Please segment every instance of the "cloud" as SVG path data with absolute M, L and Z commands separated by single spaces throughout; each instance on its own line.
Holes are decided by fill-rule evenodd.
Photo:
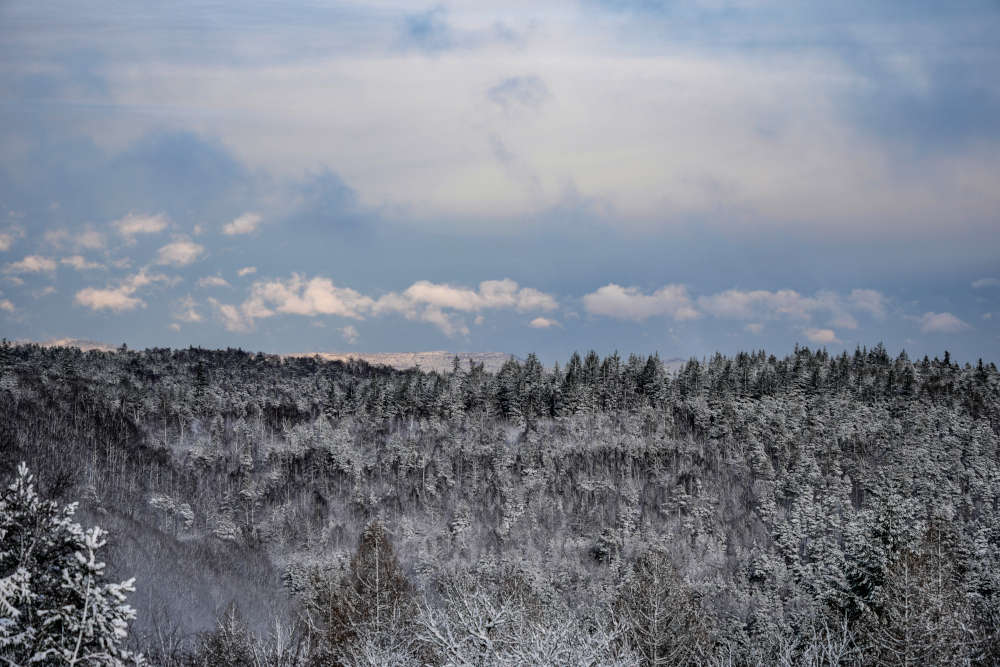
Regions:
M 688 296 L 686 286 L 673 284 L 665 286 L 651 294 L 643 294 L 638 287 L 624 287 L 611 283 L 583 297 L 584 306 L 588 313 L 621 319 L 641 321 L 654 316 L 667 316 L 680 321 L 698 318 L 700 314 L 695 308 Z
M 454 36 L 451 28 L 446 19 L 446 10 L 442 7 L 436 7 L 426 11 L 406 16 L 402 27 L 401 42 L 404 46 L 409 46 L 433 52 L 449 49 L 454 45 Z
M 198 286 L 203 288 L 212 287 L 230 287 L 229 283 L 223 278 L 217 275 L 215 276 L 207 276 L 198 280 Z
M 821 344 L 831 344 L 840 342 L 837 338 L 834 331 L 831 329 L 806 328 L 803 332 L 810 342 Z
M 521 312 L 554 310 L 559 307 L 554 297 L 532 288 L 520 288 L 517 282 L 510 279 L 482 281 L 478 290 L 453 286 L 446 284 L 437 284 L 426 281 L 418 281 L 404 291 L 403 296 L 406 300 L 414 304 L 425 304 L 441 308 L 447 308 L 467 312 L 476 312 L 487 309 L 503 309 L 512 308 Z
M 971 284 L 972 287 L 978 289 L 988 287 L 995 287 L 1000 286 L 1000 279 L 991 277 L 987 278 L 982 278 L 974 281 Z
M 6 252 L 11 248 L 15 241 L 14 235 L 8 232 L 2 232 L 0 235 L 0 252 Z
M 47 230 L 43 236 L 45 243 L 56 248 L 62 248 L 67 245 L 76 248 L 90 250 L 102 250 L 106 245 L 105 235 L 95 229 L 89 228 L 74 232 L 64 228 Z
M 553 319 L 542 317 L 537 317 L 529 322 L 529 326 L 533 328 L 544 329 L 560 326 L 559 322 Z
M 249 234 L 253 233 L 258 227 L 263 218 L 259 214 L 247 212 L 243 214 L 224 226 L 222 230 L 224 234 L 231 236 Z
M 252 266 L 247 266 L 249 267 L 244 267 L 238 270 L 237 274 L 239 277 L 243 277 L 249 275 L 255 274 L 257 271 L 256 267 Z
M 105 247 L 105 240 L 104 235 L 97 231 L 92 229 L 81 231 L 76 237 L 75 242 L 77 247 L 92 250 L 99 250 Z
M 467 324 L 448 310 L 466 313 L 478 313 L 484 310 L 497 309 L 511 309 L 521 312 L 541 311 L 545 312 L 557 309 L 559 305 L 553 296 L 533 288 L 521 287 L 511 279 L 482 281 L 476 289 L 422 281 L 415 282 L 401 294 L 391 293 L 381 296 L 372 307 L 373 314 L 398 313 L 409 319 L 427 322 L 437 327 L 448 336 L 470 334 Z
M 69 242 L 72 236 L 69 230 L 65 229 L 49 229 L 43 235 L 43 239 L 46 244 L 57 247 L 57 248 Z
M 744 330 L 750 333 L 756 334 L 760 334 L 764 328 L 763 324 L 759 323 L 749 323 L 744 326 Z
M 15 312 L 16 309 L 13 303 L 8 299 L 0 299 L 0 310 L 12 313 Z
M 885 318 L 888 303 L 888 299 L 879 291 L 868 289 L 853 289 L 848 298 L 849 302 L 855 309 L 866 312 L 879 319 Z
M 141 234 L 151 234 L 160 233 L 168 227 L 169 220 L 164 213 L 154 215 L 130 213 L 124 217 L 111 223 L 118 231 L 124 237 L 130 242 L 134 241 L 135 236 Z
M 470 330 L 461 318 L 457 318 L 446 313 L 440 308 L 436 306 L 429 306 L 424 309 L 414 316 L 406 314 L 409 319 L 414 319 L 434 325 L 449 338 L 458 335 L 469 336 Z
M 334 315 L 363 320 L 363 314 L 372 308 L 374 301 L 350 288 L 341 288 L 336 286 L 327 278 L 317 277 L 308 280 L 298 274 L 293 274 L 291 279 L 266 282 L 257 282 L 252 285 L 250 298 L 244 305 L 244 312 L 255 318 L 271 316 L 276 312 L 308 316 L 325 315 Z
M 702 310 L 718 318 L 752 320 L 786 318 L 794 320 L 809 321 L 819 313 L 826 313 L 831 326 L 853 330 L 858 328 L 859 323 L 850 311 L 863 312 L 882 320 L 886 315 L 888 300 L 881 292 L 868 289 L 853 289 L 846 298 L 831 291 L 821 291 L 810 297 L 790 289 L 771 291 L 730 289 L 716 294 L 699 297 L 697 303 Z
M 490 309 L 505 309 L 523 312 L 556 310 L 558 304 L 553 296 L 532 288 L 522 287 L 510 279 L 482 281 L 476 289 L 418 280 L 401 293 L 389 292 L 376 299 L 352 289 L 335 285 L 330 279 L 319 276 L 311 278 L 292 273 L 291 278 L 254 282 L 245 301 L 238 306 L 213 301 L 213 305 L 226 327 L 232 331 L 246 332 L 253 329 L 255 320 L 267 318 L 280 314 L 290 314 L 310 317 L 329 315 L 361 320 L 374 316 L 397 314 L 407 319 L 431 324 L 449 336 L 469 334 L 469 329 L 458 313 L 476 313 Z
M 50 272 L 54 272 L 58 266 L 53 259 L 36 255 L 29 255 L 19 261 L 8 264 L 4 271 L 9 274 Z
M 71 267 L 78 271 L 105 269 L 106 267 L 101 263 L 89 261 L 80 254 L 61 258 L 60 263 Z
M 949 312 L 937 313 L 931 312 L 927 312 L 915 319 L 920 325 L 920 330 L 925 333 L 956 333 L 970 328 L 970 326 Z
M 763 290 L 746 291 L 731 289 L 714 295 L 698 297 L 698 306 L 715 317 L 731 319 L 755 319 L 761 317 L 787 316 L 796 319 L 808 319 L 812 312 L 824 306 L 820 300 L 806 297 L 793 290 L 779 290 L 774 292 Z
M 349 344 L 355 344 L 359 338 L 358 330 L 352 325 L 348 325 L 339 329 L 344 340 Z
M 174 319 L 182 322 L 193 323 L 202 322 L 202 315 L 196 310 L 197 303 L 189 294 L 175 302 L 172 315 Z
M 214 308 L 218 317 L 227 331 L 238 333 L 247 333 L 253 329 L 253 323 L 252 318 L 246 316 L 240 308 L 234 305 L 222 303 L 213 298 L 209 298 L 209 302 Z
M 550 95 L 549 89 L 541 78 L 532 75 L 509 77 L 490 87 L 486 94 L 487 98 L 495 104 L 505 110 L 511 110 L 518 107 L 536 109 L 540 107 Z
M 112 289 L 85 288 L 77 292 L 75 299 L 77 303 L 93 310 L 111 310 L 117 312 L 132 310 L 138 307 L 145 307 L 145 302 L 138 298 L 130 296 L 131 292 L 120 287 Z
M 181 329 L 181 325 L 175 322 L 169 325 L 169 327 L 172 331 L 179 332 Z
M 842 311 L 835 311 L 829 323 L 831 326 L 853 330 L 858 328 L 859 324 L 856 318 L 848 312 Z
M 161 274 L 147 274 L 144 270 L 126 278 L 116 287 L 111 287 L 102 289 L 89 287 L 78 291 L 75 296 L 76 303 L 96 311 L 103 310 L 110 310 L 116 312 L 128 311 L 147 306 L 144 301 L 134 295 L 139 289 L 155 282 L 169 282 L 169 278 Z
M 159 249 L 155 263 L 160 264 L 167 264 L 177 266 L 185 266 L 192 263 L 198 259 L 204 251 L 204 247 L 196 243 L 186 240 L 181 240 L 165 245 Z

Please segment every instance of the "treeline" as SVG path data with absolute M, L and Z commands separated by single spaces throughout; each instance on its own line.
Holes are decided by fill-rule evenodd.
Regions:
M 399 371 L 371 365 L 198 349 L 103 352 L 4 344 L 0 349 L 0 466 L 8 478 L 22 459 L 38 475 L 41 491 L 53 499 L 83 501 L 80 513 L 112 531 L 108 566 L 113 576 L 136 576 L 134 646 L 164 664 L 406 664 L 529 663 L 568 664 L 890 664 L 1000 661 L 1000 434 L 1000 375 L 993 363 L 890 357 L 882 346 L 835 355 L 802 347 L 782 359 L 760 352 L 693 360 L 669 374 L 657 356 L 577 355 L 549 370 L 532 355 L 492 373 L 458 363 L 450 373 Z

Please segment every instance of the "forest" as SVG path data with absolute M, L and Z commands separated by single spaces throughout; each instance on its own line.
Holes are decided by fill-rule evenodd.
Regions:
M 673 373 L 655 356 L 574 354 L 564 363 L 545 368 L 534 354 L 492 372 L 456 361 L 450 372 L 400 371 L 356 361 L 287 358 L 233 349 L 81 350 L 4 342 L 0 350 L 0 558 L 0 655 L 8 664 L 307 665 L 873 665 L 1000 664 L 1000 376 L 994 363 L 890 356 L 882 344 L 836 355 L 802 346 L 781 357 L 759 351 L 691 360 Z M 86 613 L 74 620 L 68 610 L 81 599 Z

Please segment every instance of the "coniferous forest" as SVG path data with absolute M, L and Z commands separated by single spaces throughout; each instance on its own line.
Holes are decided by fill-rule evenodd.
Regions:
M 690 361 L 673 374 L 656 357 L 579 355 L 548 369 L 535 356 L 507 362 L 495 375 L 472 363 L 440 373 L 221 350 L 88 351 L 4 343 L 0 355 L 0 655 L 10 664 L 296 665 L 909 665 L 1000 664 L 1000 375 L 993 363 L 890 356 L 882 345 L 838 355 L 802 347 L 781 358 L 762 351 Z

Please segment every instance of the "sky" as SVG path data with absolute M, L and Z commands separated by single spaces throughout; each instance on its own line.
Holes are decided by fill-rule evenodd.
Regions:
M 222 2 L 124 3 L 0 2 L 0 253 L 0 334 L 11 340 L 87 339 L 137 348 L 198 346 L 272 352 L 498 351 L 562 362 L 576 349 L 686 357 L 760 349 L 782 355 L 798 344 L 840 352 L 883 342 L 890 352 L 1000 361 L 1000 11 L 996 1 L 939 3 L 599 0 L 572 2 Z

